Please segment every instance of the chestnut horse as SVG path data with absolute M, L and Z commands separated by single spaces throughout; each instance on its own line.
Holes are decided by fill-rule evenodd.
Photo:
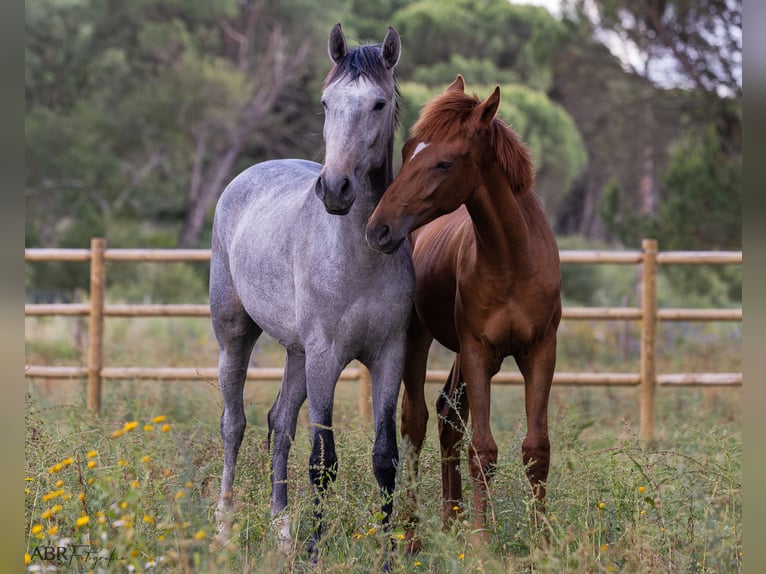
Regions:
M 410 234 L 416 275 L 415 310 L 408 333 L 401 432 L 410 445 L 412 460 L 405 466 L 417 475 L 417 459 L 424 439 L 428 414 L 423 391 L 428 351 L 434 338 L 457 355 L 436 406 L 439 417 L 443 497 L 442 516 L 445 526 L 456 514 L 462 502 L 459 449 L 470 412 L 469 468 L 473 487 L 473 523 L 480 541 L 487 541 L 486 516 L 490 479 L 497 460 L 497 447 L 490 429 L 490 381 L 506 356 L 513 356 L 524 378 L 527 433 L 522 445 L 522 456 L 538 509 L 542 510 L 550 458 L 547 413 L 550 388 L 555 367 L 557 332 L 561 316 L 559 250 L 542 206 L 534 192 L 534 168 L 527 149 L 510 127 L 495 117 L 500 101 L 500 86 L 484 101 L 464 93 L 464 80 L 460 74 L 448 88 L 424 107 L 403 150 L 403 166 L 368 221 L 367 241 L 374 249 L 393 253 Z M 411 550 L 420 546 L 410 530 Z M 409 508 L 404 517 L 414 519 L 414 508 Z M 414 493 L 410 491 L 406 499 L 414 505 Z

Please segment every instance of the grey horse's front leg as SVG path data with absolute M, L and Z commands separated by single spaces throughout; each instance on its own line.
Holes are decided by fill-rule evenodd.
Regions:
M 397 470 L 399 463 L 399 457 L 396 433 L 396 412 L 404 361 L 404 344 L 385 346 L 386 351 L 378 355 L 368 366 L 372 380 L 372 401 L 374 421 L 375 437 L 372 454 L 373 472 L 378 483 L 382 500 L 381 507 L 383 516 L 382 521 L 385 530 L 390 529 L 390 520 L 392 512 Z M 390 553 L 384 562 L 384 571 L 390 571 Z M 393 550 L 393 542 L 388 551 Z
M 287 462 L 290 449 L 295 436 L 298 415 L 300 408 L 307 397 L 305 365 L 305 357 L 288 350 L 283 380 L 278 396 L 268 415 L 268 435 L 269 447 L 272 452 L 272 473 L 271 513 L 278 534 L 280 551 L 288 553 L 292 544 L 289 517 L 285 514 L 280 515 L 287 506 Z
M 318 545 L 323 529 L 322 507 L 326 490 L 335 479 L 337 472 L 337 457 L 332 426 L 333 408 L 335 386 L 343 367 L 328 353 L 307 357 L 307 383 L 309 410 L 312 438 L 312 450 L 309 460 L 309 476 L 314 494 L 314 528 L 307 547 L 313 564 L 318 559 Z

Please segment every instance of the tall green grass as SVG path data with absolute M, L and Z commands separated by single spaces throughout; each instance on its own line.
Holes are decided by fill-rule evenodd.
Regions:
M 491 542 L 485 547 L 472 546 L 470 508 L 447 531 L 442 531 L 439 451 L 433 407 L 418 482 L 423 551 L 415 556 L 402 553 L 397 498 L 393 528 L 387 532 L 380 527 L 380 501 L 371 468 L 372 429 L 358 417 L 356 384 L 341 382 L 337 387 L 335 427 L 339 460 L 339 475 L 325 502 L 326 531 L 317 568 L 311 569 L 303 546 L 311 530 L 312 502 L 307 467 L 310 446 L 305 405 L 289 461 L 289 510 L 296 542 L 288 556 L 279 554 L 269 512 L 269 457 L 266 442 L 266 414 L 279 388 L 276 383 L 251 381 L 245 389 L 248 426 L 238 462 L 235 486 L 236 536 L 231 547 L 211 547 L 222 460 L 218 423 L 222 405 L 216 385 L 212 381 L 170 382 L 141 381 L 105 382 L 102 413 L 92 417 L 84 407 L 84 381 L 29 381 L 27 404 L 25 492 L 28 569 L 45 568 L 42 548 L 82 546 L 94 554 L 58 566 L 58 571 L 93 572 L 374 572 L 380 569 L 393 543 L 392 572 L 738 572 L 742 570 L 741 537 L 741 394 L 739 389 L 657 389 L 657 442 L 646 447 L 638 441 L 638 389 L 553 387 L 550 408 L 552 455 L 545 520 L 539 528 L 530 521 L 531 494 L 519 453 L 525 430 L 522 388 L 496 386 L 492 395 L 492 428 L 501 453 L 491 489 Z M 107 365 L 214 365 L 216 351 L 204 320 L 107 321 Z M 76 363 L 81 360 L 66 319 L 50 319 L 28 325 L 27 363 Z M 600 349 L 588 340 L 594 335 L 566 331 L 558 368 L 598 368 Z M 727 359 L 721 348 L 736 354 L 737 339 L 714 342 L 712 336 L 695 342 L 703 347 L 686 362 L 673 354 L 673 367 L 700 371 L 697 360 L 704 358 L 720 370 L 736 369 L 738 358 Z M 266 340 L 253 355 L 257 365 L 281 364 L 282 352 Z M 594 348 L 587 360 L 577 356 L 576 336 Z M 431 366 L 446 367 L 450 355 L 436 349 Z M 440 386 L 427 386 L 429 405 L 434 403 Z M 634 370 L 616 361 L 602 369 Z M 693 345 L 682 337 L 675 343 L 688 350 Z M 464 480 L 465 498 L 470 501 L 470 480 Z M 605 344 L 621 334 L 605 331 Z M 715 347 L 717 360 L 705 356 Z

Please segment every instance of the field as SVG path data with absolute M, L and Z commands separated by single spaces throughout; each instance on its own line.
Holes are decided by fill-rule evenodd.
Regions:
M 336 436 L 340 467 L 338 478 L 325 503 L 326 530 L 317 569 L 310 568 L 302 545 L 309 533 L 312 507 L 307 472 L 309 445 L 305 405 L 290 459 L 290 513 L 297 542 L 289 556 L 278 554 L 276 533 L 270 528 L 266 414 L 279 388 L 275 383 L 251 382 L 246 389 L 248 425 L 239 460 L 235 485 L 237 545 L 212 549 L 213 517 L 222 464 L 222 450 L 217 428 L 222 404 L 214 381 L 189 382 L 106 382 L 101 416 L 90 416 L 84 406 L 84 381 L 29 381 L 27 403 L 25 496 L 28 570 L 37 572 L 46 565 L 46 549 L 66 547 L 71 564 L 58 560 L 58 571 L 137 572 L 379 572 L 390 541 L 398 548 L 401 532 L 399 523 L 386 533 L 379 525 L 379 499 L 371 468 L 372 431 L 358 416 L 355 383 L 339 383 L 336 398 Z M 638 440 L 638 389 L 553 387 L 550 410 L 552 465 L 548 483 L 547 518 L 538 530 L 529 521 L 530 494 L 519 452 L 525 429 L 522 388 L 497 386 L 493 389 L 492 426 L 500 451 L 496 476 L 491 485 L 492 535 L 487 548 L 470 545 L 470 514 L 444 532 L 440 523 L 440 474 L 434 410 L 421 462 L 420 497 L 423 552 L 412 556 L 394 550 L 392 572 L 741 572 L 741 490 L 742 417 L 740 389 L 658 389 L 656 443 L 643 447 Z M 108 320 L 106 354 L 110 365 L 215 365 L 216 349 L 205 320 Z M 741 370 L 738 326 L 676 326 L 661 333 L 659 371 Z M 563 370 L 636 371 L 635 340 L 628 327 L 567 323 L 562 330 L 558 367 Z M 27 319 L 27 362 L 38 364 L 80 364 L 75 319 Z M 257 347 L 253 362 L 260 366 L 281 365 L 282 352 L 266 340 Z M 449 355 L 437 349 L 432 360 L 433 368 L 446 368 Z M 432 406 L 440 386 L 428 385 Z

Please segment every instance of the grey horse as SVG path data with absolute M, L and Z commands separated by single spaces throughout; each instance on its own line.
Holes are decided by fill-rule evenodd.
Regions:
M 364 239 L 367 221 L 393 177 L 393 139 L 398 120 L 398 92 L 394 72 L 401 50 L 399 33 L 390 27 L 381 45 L 363 45 L 350 50 L 339 23 L 329 34 L 328 51 L 334 64 L 323 87 L 325 164 L 295 159 L 268 161 L 247 168 L 226 187 L 217 205 L 213 224 L 210 278 L 210 301 L 213 327 L 219 346 L 219 379 L 224 405 L 220 426 L 224 449 L 224 466 L 216 519 L 220 543 L 229 540 L 235 466 L 246 424 L 242 394 L 249 360 L 255 341 L 264 331 L 286 348 L 286 362 L 280 391 L 268 415 L 268 437 L 272 450 L 272 490 L 270 506 L 282 550 L 291 546 L 290 524 L 287 515 L 287 460 L 301 405 L 308 398 L 312 443 L 308 472 L 314 495 L 315 525 L 307 548 L 314 561 L 322 528 L 321 497 L 338 470 L 332 424 L 335 385 L 343 368 L 355 358 L 367 366 L 371 374 L 375 440 L 372 451 L 372 468 L 381 492 L 384 523 L 391 513 L 398 457 L 395 418 L 404 358 L 406 330 L 411 314 L 414 274 L 409 243 L 390 256 L 371 249 Z

